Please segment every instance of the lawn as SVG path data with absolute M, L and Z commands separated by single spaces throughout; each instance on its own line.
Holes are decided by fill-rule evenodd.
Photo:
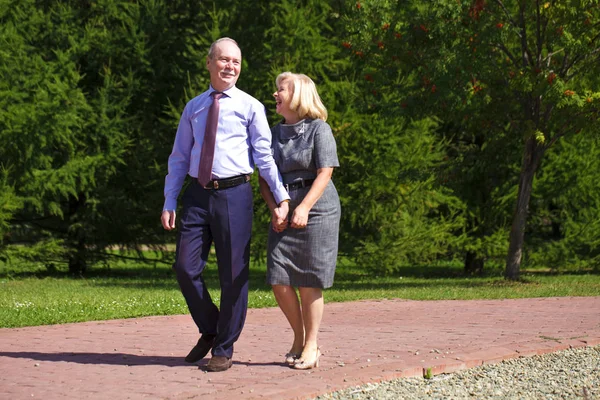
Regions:
M 158 315 L 184 314 L 188 312 L 185 302 L 178 288 L 174 273 L 168 264 L 150 264 L 129 260 L 116 260 L 108 266 L 98 266 L 90 269 L 84 277 L 75 277 L 62 270 L 49 271 L 41 266 L 0 264 L 0 327 L 17 327 Z M 600 296 L 600 274 L 596 271 L 569 271 L 558 273 L 542 270 L 523 270 L 523 282 L 508 282 L 503 279 L 501 266 L 490 267 L 484 276 L 470 276 L 463 273 L 460 263 L 444 263 L 439 265 L 422 267 L 405 267 L 392 276 L 380 276 L 373 272 L 359 267 L 349 260 L 341 260 L 338 265 L 334 286 L 325 292 L 325 302 L 340 302 L 367 299 L 384 299 L 397 298 L 417 300 L 486 299 L 567 296 Z M 265 271 L 264 263 L 255 263 L 251 268 L 249 307 L 256 308 L 277 306 L 270 287 L 264 283 Z M 220 297 L 215 263 L 210 261 L 204 274 L 212 296 L 217 302 Z

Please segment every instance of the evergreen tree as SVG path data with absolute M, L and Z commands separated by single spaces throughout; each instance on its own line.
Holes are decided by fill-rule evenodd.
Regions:
M 236 40 L 241 47 L 243 59 L 243 68 L 237 86 L 262 102 L 265 106 L 271 125 L 275 125 L 281 117 L 275 114 L 275 103 L 273 97 L 276 76 L 281 72 L 290 71 L 306 74 L 314 80 L 331 116 L 335 115 L 337 104 L 342 93 L 344 83 L 340 78 L 341 72 L 348 68 L 349 63 L 338 58 L 339 50 L 332 38 L 335 34 L 332 25 L 332 11 L 326 2 L 314 0 L 304 1 L 288 0 L 253 3 L 228 0 L 224 2 L 215 2 L 208 6 L 213 8 L 219 17 L 215 24 L 221 36 L 228 36 Z M 255 192 L 254 222 L 251 249 L 254 258 L 264 258 L 266 251 L 266 243 L 269 226 L 269 213 L 258 191 L 258 183 L 255 175 L 252 182 Z
M 46 263 L 67 263 L 72 272 L 82 272 L 95 261 L 110 256 L 106 249 L 112 245 L 139 249 L 141 244 L 155 244 L 163 241 L 159 220 L 166 161 L 173 138 L 172 122 L 167 115 L 169 102 L 178 103 L 185 94 L 188 78 L 204 68 L 205 49 L 197 40 L 201 26 L 209 20 L 200 6 L 181 1 L 149 1 L 135 2 L 108 0 L 94 2 L 18 1 L 0 0 L 0 40 L 3 44 L 0 65 L 0 166 L 2 173 L 3 197 L 7 199 L 0 212 L 1 252 L 5 258 L 13 254 Z M 24 242 L 30 247 L 14 246 Z
M 528 227 L 528 250 L 525 254 L 527 263 L 531 265 L 550 266 L 554 271 L 566 267 L 586 268 L 591 267 L 598 269 L 600 265 L 600 185 L 598 185 L 598 171 L 600 171 L 600 136 L 597 132 L 595 136 L 579 134 L 566 137 L 548 152 L 536 179 L 531 204 L 531 220 Z
M 339 181 L 344 218 L 342 222 L 343 239 L 341 247 L 355 256 L 359 264 L 373 269 L 381 273 L 392 273 L 404 265 L 422 265 L 446 256 L 454 251 L 460 240 L 454 233 L 462 228 L 464 211 L 462 203 L 438 182 L 435 175 L 443 160 L 443 147 L 435 138 L 436 123 L 429 119 L 410 122 L 403 118 L 375 113 L 371 115 L 358 115 L 354 118 L 348 118 L 338 129 L 341 168 Z

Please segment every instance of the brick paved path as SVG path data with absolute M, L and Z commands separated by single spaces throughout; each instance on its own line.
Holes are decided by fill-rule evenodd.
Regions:
M 243 333 L 235 348 L 233 369 L 220 373 L 204 373 L 205 359 L 198 366 L 184 363 L 182 359 L 197 339 L 193 322 L 188 315 L 119 320 L 0 330 L 0 399 L 240 399 L 305 399 L 347 387 L 399 377 L 421 376 L 429 367 L 434 374 L 454 371 L 500 360 L 550 352 L 575 347 L 600 344 L 600 297 L 572 297 L 485 301 L 369 301 L 327 304 L 320 339 L 323 354 L 320 368 L 310 371 L 296 371 L 282 365 L 281 361 L 291 342 L 291 332 L 279 309 L 250 309 Z

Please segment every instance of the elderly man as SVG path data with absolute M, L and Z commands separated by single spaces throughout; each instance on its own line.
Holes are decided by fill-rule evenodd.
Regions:
M 282 221 L 287 217 L 289 196 L 283 185 L 271 153 L 271 135 L 264 107 L 259 101 L 235 87 L 241 70 L 241 51 L 234 39 L 222 38 L 211 44 L 206 63 L 210 76 L 210 86 L 208 90 L 191 100 L 185 107 L 181 116 L 172 152 L 168 162 L 169 171 L 165 179 L 165 201 L 161 218 L 162 226 L 169 231 L 175 228 L 177 197 L 188 174 L 192 179 L 182 198 L 183 211 L 177 240 L 176 259 L 174 267 L 180 287 L 194 321 L 202 336 L 184 360 L 191 363 L 201 360 L 212 350 L 212 356 L 207 365 L 207 371 L 225 371 L 232 366 L 233 346 L 242 331 L 246 315 L 248 295 L 249 251 L 253 211 L 252 189 L 249 181 L 255 165 L 269 186 L 278 205 L 276 212 Z M 221 291 L 219 308 L 213 303 L 202 276 L 213 241 L 215 246 Z

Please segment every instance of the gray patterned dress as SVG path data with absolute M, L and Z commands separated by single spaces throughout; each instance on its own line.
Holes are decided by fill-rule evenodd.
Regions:
M 299 229 L 289 227 L 279 234 L 269 228 L 267 268 L 267 283 L 300 287 L 327 288 L 332 286 L 334 278 L 338 248 L 338 242 L 341 207 L 337 191 L 331 180 L 322 194 L 309 212 L 307 227 Z M 272 140 L 273 156 L 282 176 L 285 185 L 302 179 L 315 179 L 318 168 L 339 167 L 335 141 L 330 126 L 320 119 L 306 119 L 294 124 L 289 125 L 281 123 L 272 128 Z M 305 187 L 290 190 L 290 207 L 289 218 L 311 188 Z

